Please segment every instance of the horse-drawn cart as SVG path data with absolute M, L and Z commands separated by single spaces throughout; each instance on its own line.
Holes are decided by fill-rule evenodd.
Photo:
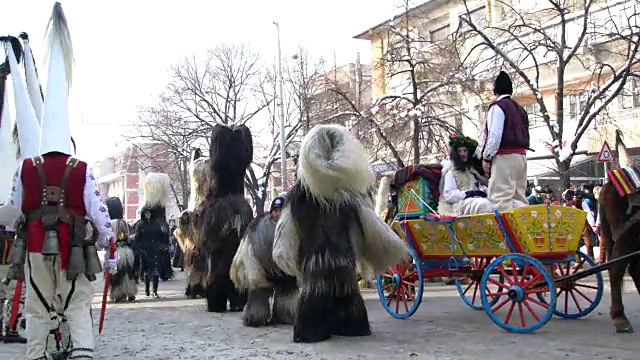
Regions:
M 595 267 L 594 262 L 584 253 L 577 251 L 586 218 L 585 211 L 568 207 L 540 205 L 528 206 L 508 211 L 455 217 L 441 217 L 434 213 L 438 185 L 433 182 L 440 176 L 437 164 L 399 170 L 391 186 L 397 212 L 391 225 L 409 244 L 411 251 L 407 263 L 395 266 L 378 277 L 378 292 L 384 307 L 395 318 L 404 319 L 415 313 L 422 300 L 425 278 L 453 277 L 461 298 L 472 309 L 485 311 L 496 324 L 509 331 L 525 333 L 540 329 L 554 314 L 563 318 L 580 318 L 592 312 L 601 300 L 603 291 L 603 280 L 600 272 L 578 272 L 586 267 Z

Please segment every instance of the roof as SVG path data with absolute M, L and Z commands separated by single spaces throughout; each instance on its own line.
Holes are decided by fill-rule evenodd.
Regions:
M 384 21 L 352 37 L 355 39 L 364 40 L 372 40 L 374 33 L 380 30 L 394 22 L 398 19 L 406 16 L 411 15 L 419 11 L 424 10 L 432 6 L 437 5 L 442 1 L 434 0 L 427 0 L 422 3 L 399 14 L 395 15 L 392 19 Z

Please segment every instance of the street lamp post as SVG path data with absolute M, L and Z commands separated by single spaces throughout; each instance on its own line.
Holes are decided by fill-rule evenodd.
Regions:
M 280 32 L 279 22 L 273 22 L 277 29 L 277 39 L 278 61 L 278 72 L 279 92 L 280 124 L 281 170 L 282 193 L 287 191 L 287 161 L 286 142 L 285 127 L 284 104 L 284 93 L 282 63 Z

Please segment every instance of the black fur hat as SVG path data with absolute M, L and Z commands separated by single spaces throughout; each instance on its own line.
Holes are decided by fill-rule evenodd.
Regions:
M 505 71 L 501 71 L 498 75 L 495 81 L 493 90 L 496 95 L 511 95 L 513 92 L 513 85 L 510 77 Z
M 123 219 L 123 215 L 124 211 L 123 206 L 121 200 L 117 197 L 110 197 L 106 199 L 105 203 L 107 206 L 109 217 L 113 220 L 119 219 Z
M 217 124 L 214 128 L 211 136 L 210 159 L 211 178 L 214 189 L 214 197 L 232 194 L 244 194 L 244 177 L 247 169 L 251 164 L 253 156 L 253 150 L 252 135 L 250 129 L 245 125 L 233 126 L 233 127 Z

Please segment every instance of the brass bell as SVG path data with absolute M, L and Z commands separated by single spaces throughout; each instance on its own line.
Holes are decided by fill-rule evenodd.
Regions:
M 83 247 L 81 246 L 72 246 L 70 251 L 69 260 L 67 268 L 66 275 L 67 280 L 72 281 L 76 279 L 78 275 L 85 273 L 86 267 L 85 263 Z
M 43 245 L 42 255 L 47 256 L 53 256 L 58 255 L 60 250 L 58 240 L 58 236 L 57 231 L 53 230 L 49 230 L 45 232 L 45 237 Z
M 7 272 L 7 276 L 6 277 L 11 280 L 20 280 L 25 278 L 24 269 L 24 264 L 10 264 Z
M 7 260 L 9 264 L 20 264 L 20 265 L 25 263 L 26 251 L 26 247 L 27 245 L 25 240 L 19 237 L 15 237 Z
M 96 245 L 91 241 L 87 241 L 89 242 L 85 242 L 85 246 L 83 246 L 85 262 L 85 274 L 89 281 L 92 282 L 96 280 L 96 276 L 95 275 L 103 271 L 103 269 L 98 255 Z

